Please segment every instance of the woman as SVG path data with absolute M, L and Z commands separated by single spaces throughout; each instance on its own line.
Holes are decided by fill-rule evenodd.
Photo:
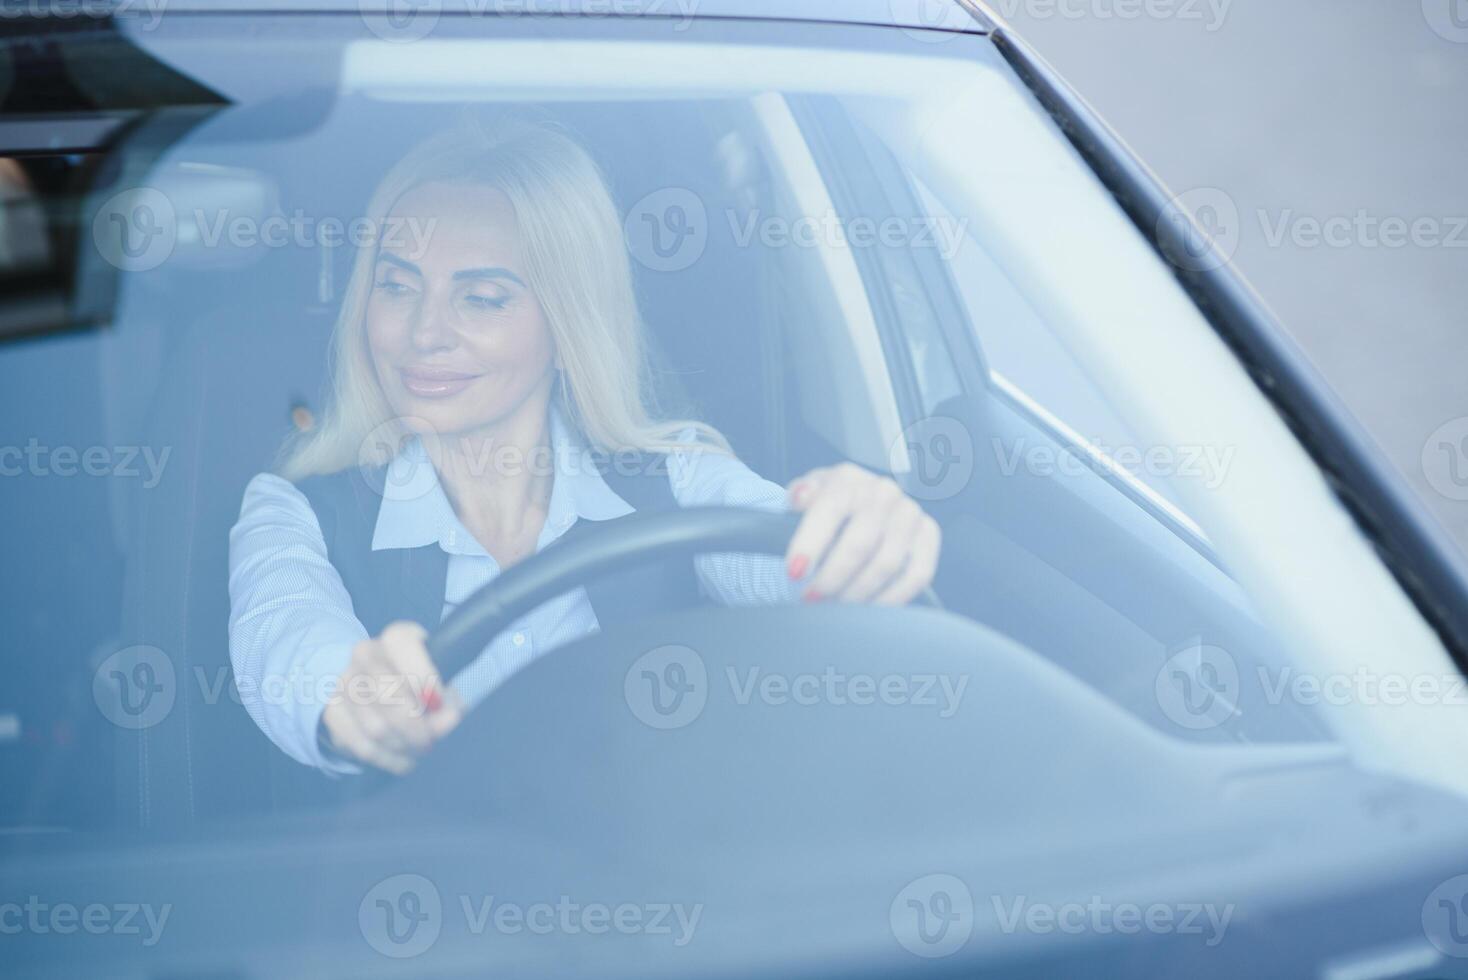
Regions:
M 697 422 L 654 420 L 646 406 L 640 325 L 621 228 L 609 191 L 594 162 L 576 142 L 548 126 L 508 118 L 489 131 L 471 126 L 433 138 L 411 152 L 387 174 L 369 205 L 380 239 L 359 251 L 335 332 L 333 398 L 321 420 L 289 449 L 279 475 L 259 474 L 248 486 L 230 544 L 231 656 L 245 705 L 265 733 L 296 760 L 332 771 L 355 772 L 363 763 L 400 774 L 504 678 L 544 650 L 595 629 L 606 616 L 581 589 L 547 603 L 498 637 L 453 690 L 446 690 L 425 651 L 425 629 L 501 571 L 587 524 L 633 511 L 585 455 L 635 449 L 668 465 L 655 471 L 654 489 L 680 505 L 721 504 L 803 512 L 785 559 L 705 555 L 693 566 L 704 590 L 725 603 L 775 602 L 796 598 L 904 604 L 931 582 L 940 549 L 937 525 L 890 480 L 849 464 L 811 471 L 783 489 L 760 478 L 732 456 L 720 434 Z

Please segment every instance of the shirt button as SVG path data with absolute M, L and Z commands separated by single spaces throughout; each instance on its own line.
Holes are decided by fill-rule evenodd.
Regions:
M 513 644 L 518 647 L 524 645 L 526 638 L 524 632 L 516 632 L 513 636 Z

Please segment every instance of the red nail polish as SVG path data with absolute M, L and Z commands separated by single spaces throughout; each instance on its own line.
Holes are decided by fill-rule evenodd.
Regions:
M 798 580 L 804 576 L 808 568 L 809 562 L 807 557 L 803 555 L 798 555 L 791 559 L 788 566 L 788 572 L 790 580 Z
M 814 589 L 808 589 L 803 596 L 803 600 L 808 603 L 812 603 L 821 601 L 822 597 L 820 593 Z

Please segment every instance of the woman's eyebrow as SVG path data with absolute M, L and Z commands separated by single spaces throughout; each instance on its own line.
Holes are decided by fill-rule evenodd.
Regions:
M 474 279 L 505 279 L 524 287 L 524 283 L 519 277 L 509 270 L 502 267 L 484 267 L 462 270 L 457 272 L 451 277 L 455 280 Z
M 388 263 L 399 267 L 413 274 L 421 276 L 421 269 L 416 264 L 401 258 L 389 252 L 381 252 L 378 257 L 379 261 Z
M 481 279 L 505 279 L 523 287 L 525 283 L 513 272 L 503 267 L 481 267 L 461 270 L 453 274 L 452 280 Z M 399 267 L 415 275 L 422 275 L 420 267 L 416 264 L 388 252 L 381 252 L 378 260 Z

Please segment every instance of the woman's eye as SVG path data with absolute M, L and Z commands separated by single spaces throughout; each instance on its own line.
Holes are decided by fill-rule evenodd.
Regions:
M 391 297 L 400 297 L 405 296 L 412 292 L 411 287 L 403 283 L 384 279 L 376 282 L 375 287 L 380 291 Z
M 507 305 L 507 299 L 479 294 L 469 294 L 465 298 L 466 303 L 472 308 L 478 310 L 501 310 Z

